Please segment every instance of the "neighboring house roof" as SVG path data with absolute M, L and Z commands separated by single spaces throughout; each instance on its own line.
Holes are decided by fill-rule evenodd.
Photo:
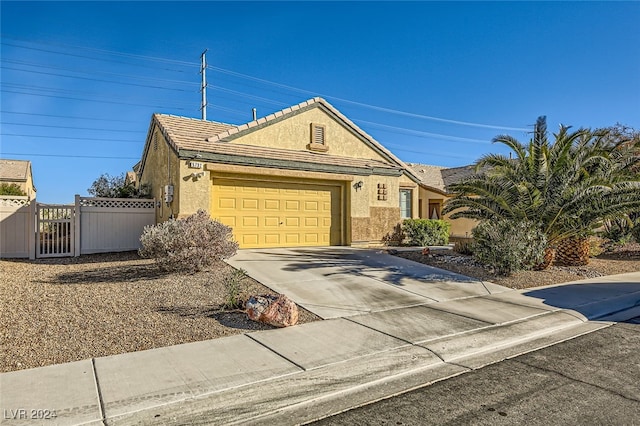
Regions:
M 0 159 L 0 180 L 5 181 L 15 181 L 26 182 L 28 179 L 31 170 L 30 165 L 30 161 L 20 160 Z
M 334 168 L 366 169 L 385 170 L 390 173 L 399 174 L 404 171 L 417 183 L 421 180 L 398 158 L 342 114 L 322 98 L 314 98 L 264 117 L 238 126 L 222 123 L 162 114 L 154 114 L 141 162 L 135 166 L 138 172 L 142 173 L 153 127 L 157 125 L 169 143 L 180 157 L 189 158 L 197 156 L 205 160 L 227 163 L 279 167 L 289 164 L 302 164 L 311 169 L 321 171 L 330 171 Z M 260 129 L 271 124 L 308 110 L 312 108 L 320 108 L 340 121 L 370 147 L 388 161 L 364 160 L 307 152 L 227 143 L 238 137 Z M 259 159 L 269 159 L 269 163 L 260 162 Z
M 472 175 L 475 174 L 475 165 L 470 165 L 452 168 L 414 163 L 408 163 L 414 172 L 420 179 L 422 185 L 446 194 L 450 193 L 449 188 L 452 184 L 459 182 L 463 179 Z

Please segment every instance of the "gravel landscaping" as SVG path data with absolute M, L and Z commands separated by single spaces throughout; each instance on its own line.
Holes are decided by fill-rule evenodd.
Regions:
M 216 338 L 274 327 L 250 321 L 244 312 L 224 310 L 225 292 L 221 284 L 223 275 L 233 269 L 222 262 L 210 271 L 191 274 L 161 273 L 152 261 L 140 258 L 135 252 L 94 255 L 71 258 L 25 261 L 0 260 L 0 372 L 5 372 Z M 505 277 L 497 276 L 474 262 L 472 258 L 450 251 L 433 251 L 431 256 L 424 256 L 419 249 L 397 252 L 398 256 L 513 288 L 525 288 L 577 280 L 590 277 L 640 271 L 640 244 L 628 244 L 612 253 L 602 254 L 583 267 L 553 267 L 544 271 L 524 271 Z M 269 289 L 247 276 L 242 282 L 243 294 L 275 294 Z M 317 316 L 299 307 L 301 323 L 319 320 Z
M 394 255 L 418 262 L 515 289 L 521 289 L 561 283 L 607 275 L 612 275 L 630 272 L 640 272 L 640 243 L 629 243 L 624 246 L 615 248 L 612 252 L 602 254 L 590 260 L 589 265 L 572 267 L 554 266 L 542 271 L 521 271 L 508 276 L 500 276 L 479 264 L 470 256 L 459 254 L 451 250 L 432 250 L 429 255 L 423 255 L 420 249 L 404 251 L 399 251 Z
M 248 320 L 244 312 L 224 310 L 225 293 L 221 284 L 221 275 L 233 268 L 223 263 L 209 271 L 186 275 L 160 273 L 153 262 L 130 253 L 92 255 L 79 257 L 30 261 L 0 260 L 0 372 L 5 372 L 116 354 L 216 338 L 274 327 Z M 249 277 L 241 283 L 246 294 L 275 294 Z M 316 316 L 299 307 L 299 324 L 320 319 Z

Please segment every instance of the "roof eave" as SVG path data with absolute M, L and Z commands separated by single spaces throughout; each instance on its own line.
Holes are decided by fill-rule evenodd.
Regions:
M 371 175 L 396 176 L 400 176 L 403 171 L 399 168 L 365 167 L 345 166 L 298 161 L 246 156 L 231 154 L 223 154 L 191 150 L 179 150 L 179 157 L 182 159 L 192 159 L 197 157 L 199 161 L 242 166 L 251 166 L 315 172 L 336 173 L 358 175 L 366 176 Z

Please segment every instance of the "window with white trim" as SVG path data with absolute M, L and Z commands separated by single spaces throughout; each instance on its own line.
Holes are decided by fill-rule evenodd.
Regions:
M 400 189 L 400 208 L 401 218 L 404 219 L 412 218 L 412 189 Z

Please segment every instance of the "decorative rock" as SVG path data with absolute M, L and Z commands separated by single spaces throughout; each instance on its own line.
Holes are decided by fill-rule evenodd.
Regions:
M 259 295 L 255 296 L 251 296 L 246 303 L 246 312 L 250 320 L 261 322 L 278 327 L 285 327 L 295 325 L 298 320 L 298 312 L 297 305 L 287 297 L 283 295 L 276 296 L 272 295 Z

